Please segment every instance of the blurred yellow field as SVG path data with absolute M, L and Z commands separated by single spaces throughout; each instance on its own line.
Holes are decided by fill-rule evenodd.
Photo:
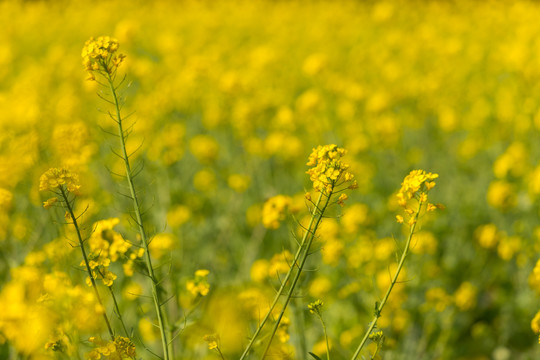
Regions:
M 0 359 L 411 359 L 507 360 L 540 358 L 540 4 L 533 1 L 154 1 L 3 1 L 0 7 Z

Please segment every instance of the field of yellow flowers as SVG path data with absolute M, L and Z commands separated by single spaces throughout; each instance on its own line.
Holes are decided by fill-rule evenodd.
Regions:
M 0 12 L 0 359 L 335 359 L 399 359 L 522 360 L 540 358 L 540 3 L 533 1 L 246 1 L 2 1 Z

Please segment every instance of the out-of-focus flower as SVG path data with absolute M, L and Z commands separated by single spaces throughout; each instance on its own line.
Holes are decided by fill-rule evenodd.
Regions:
M 262 221 L 264 226 L 269 229 L 278 229 L 281 221 L 285 220 L 286 211 L 292 200 L 290 197 L 283 195 L 278 195 L 268 199 L 265 203 L 262 210 Z
M 187 282 L 186 287 L 189 292 L 195 296 L 206 296 L 209 292 L 210 286 L 207 280 L 207 277 L 210 271 L 205 269 L 200 269 L 195 272 L 195 277 Z

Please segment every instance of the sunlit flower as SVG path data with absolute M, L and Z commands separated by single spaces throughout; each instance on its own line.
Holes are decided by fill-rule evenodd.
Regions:
M 346 154 L 346 150 L 335 145 L 326 145 L 324 146 L 319 146 L 313 150 L 309 157 L 307 165 L 313 167 L 305 173 L 310 174 L 310 178 L 313 183 L 313 188 L 317 191 L 324 191 L 328 194 L 332 193 L 334 187 L 342 182 L 350 182 L 350 185 L 354 185 L 354 175 L 346 170 L 350 167 L 340 159 Z
M 120 65 L 125 57 L 123 54 L 114 55 L 120 46 L 117 40 L 108 36 L 101 36 L 96 39 L 92 37 L 86 42 L 82 50 L 81 57 L 82 55 L 84 68 L 90 75 L 89 80 L 94 80 L 94 72 L 99 71 L 110 74 Z
M 80 188 L 78 175 L 66 169 L 51 168 L 47 171 L 40 177 L 40 181 L 39 190 L 44 191 L 48 190 L 51 191 L 55 191 L 61 187 L 65 188 L 69 192 L 76 193 Z

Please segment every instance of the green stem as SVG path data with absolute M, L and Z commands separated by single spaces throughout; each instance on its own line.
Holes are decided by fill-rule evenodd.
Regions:
M 322 324 L 325 338 L 326 343 L 327 359 L 328 360 L 330 360 L 330 350 L 328 338 L 326 326 L 324 321 L 321 315 L 319 315 L 320 320 Z
M 119 101 L 110 71 L 104 72 L 114 101 L 116 113 L 116 120 L 118 127 L 118 133 L 121 144 L 122 156 L 125 164 L 126 176 L 133 204 L 134 211 L 142 244 L 145 251 L 145 261 L 149 277 L 151 281 L 151 286 L 152 296 L 158 321 L 161 337 L 164 360 L 169 360 L 169 345 L 167 339 L 167 333 L 165 327 L 164 313 L 158 291 L 158 281 L 155 275 L 151 260 L 148 241 L 144 227 L 138 198 L 135 189 L 128 155 L 127 153 Z
M 282 295 L 294 269 L 294 265 L 297 264 L 304 246 L 309 234 L 311 233 L 311 229 L 315 220 L 316 214 L 314 211 L 311 218 L 310 222 L 297 251 L 294 260 L 281 285 L 268 311 L 252 337 L 248 345 L 241 356 L 239 360 L 244 360 L 252 347 L 256 339 L 259 335 L 265 325 L 277 303 Z M 323 194 L 321 192 L 315 204 L 315 209 L 317 209 L 322 199 Z
M 114 341 L 114 333 L 112 329 L 100 296 L 95 279 L 92 272 L 88 259 L 80 231 L 75 214 L 67 196 L 66 192 L 61 185 L 59 188 L 67 210 L 73 222 L 76 232 L 81 250 L 88 274 L 98 302 L 100 306 L 103 311 L 103 316 L 107 326 L 108 331 L 112 340 Z
M 378 307 L 376 308 L 374 317 L 360 344 L 353 355 L 352 360 L 354 360 L 358 357 L 361 350 L 365 344 L 371 333 L 376 326 L 378 320 L 381 316 L 381 313 L 385 305 L 394 286 L 397 282 L 399 274 L 404 264 L 406 258 L 408 254 L 410 248 L 410 244 L 416 227 L 417 222 L 423 202 L 419 201 L 417 210 L 414 216 L 414 221 L 410 228 L 410 231 L 402 254 L 395 273 L 391 283 L 384 297 Z
M 327 195 L 326 200 L 322 208 L 319 209 L 318 205 L 323 195 L 323 190 L 320 195 L 314 210 L 308 230 L 304 235 L 304 239 L 302 245 L 304 244 L 304 240 L 309 236 L 309 238 L 300 262 L 298 265 L 298 270 L 289 289 L 285 302 L 271 332 L 269 341 L 261 359 L 265 358 L 271 345 L 272 341 L 279 326 L 280 322 L 291 299 L 295 288 L 301 274 L 307 258 L 318 227 L 322 219 L 322 217 L 330 201 L 332 195 L 332 191 Z M 311 230 L 311 226 L 314 220 L 313 232 Z M 291 270 L 293 269 L 296 261 L 291 266 Z
M 110 293 L 113 300 L 114 305 L 115 309 L 115 312 L 121 324 L 124 331 L 125 336 L 128 338 L 130 338 L 130 336 L 124 321 L 117 302 L 112 286 L 107 287 L 109 288 Z
M 219 347 L 216 348 L 222 360 L 226 360 L 224 356 Z

